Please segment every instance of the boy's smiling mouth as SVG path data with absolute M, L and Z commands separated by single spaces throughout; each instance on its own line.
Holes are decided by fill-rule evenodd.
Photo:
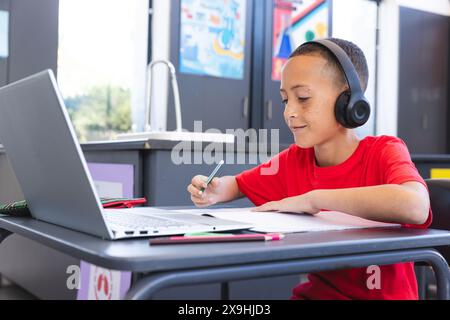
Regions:
M 291 125 L 289 126 L 291 130 L 291 131 L 296 132 L 298 132 L 307 127 L 307 125 L 299 125 L 297 126 Z

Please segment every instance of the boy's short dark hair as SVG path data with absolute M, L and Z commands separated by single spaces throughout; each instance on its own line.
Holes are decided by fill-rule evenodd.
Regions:
M 352 42 L 336 38 L 327 38 L 327 40 L 332 41 L 344 50 L 349 57 L 355 68 L 359 77 L 361 88 L 363 92 L 366 90 L 368 81 L 368 68 L 366 59 L 362 50 Z M 347 85 L 347 82 L 340 66 L 337 60 L 327 49 L 320 45 L 315 43 L 307 43 L 298 47 L 289 57 L 289 59 L 301 55 L 312 55 L 317 54 L 327 60 L 329 66 L 335 69 L 338 76 L 338 85 Z

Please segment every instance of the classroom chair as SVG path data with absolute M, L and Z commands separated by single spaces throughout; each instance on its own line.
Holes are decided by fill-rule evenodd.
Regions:
M 430 228 L 437 229 L 450 230 L 450 179 L 425 179 L 429 191 L 431 208 L 433 213 L 433 220 Z M 427 267 L 422 264 L 417 264 L 416 271 L 419 289 L 419 295 L 420 299 L 432 298 L 433 295 L 430 289 L 431 288 L 435 287 L 435 280 L 431 268 Z M 436 248 L 443 256 L 450 265 L 450 247 L 448 246 Z

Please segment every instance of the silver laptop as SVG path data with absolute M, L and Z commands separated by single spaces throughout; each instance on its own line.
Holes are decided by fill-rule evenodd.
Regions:
M 210 217 L 148 207 L 125 209 L 103 209 L 95 188 L 62 98 L 52 71 L 46 70 L 4 87 L 0 88 L 0 137 L 29 207 L 34 218 L 108 239 L 114 239 L 181 234 L 191 232 L 200 232 L 234 230 L 251 228 L 253 225 Z

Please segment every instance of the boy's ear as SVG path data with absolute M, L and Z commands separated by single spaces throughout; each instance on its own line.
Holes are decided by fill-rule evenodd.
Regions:
M 348 92 L 350 95 L 350 89 L 348 85 L 347 84 L 345 85 L 341 85 L 339 91 L 341 93 Z

